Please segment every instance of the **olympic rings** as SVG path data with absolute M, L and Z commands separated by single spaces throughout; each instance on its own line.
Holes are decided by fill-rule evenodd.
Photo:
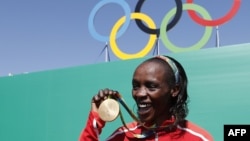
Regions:
M 204 26 L 215 26 L 220 25 L 230 20 L 237 12 L 240 6 L 241 2 L 241 0 L 234 0 L 234 3 L 232 8 L 231 9 L 225 16 L 215 20 L 209 20 L 200 18 L 194 11 L 187 10 L 188 12 L 188 13 L 193 20 L 197 23 Z M 193 4 L 193 0 L 187 0 L 186 2 L 191 4 L 192 2 Z
M 168 31 L 176 25 L 181 17 L 182 13 L 182 1 L 180 0 L 175 0 L 176 5 L 177 9 L 175 15 L 173 19 L 167 26 L 166 31 Z M 159 37 L 160 29 L 151 29 L 144 25 L 141 20 L 135 19 L 137 20 L 135 20 L 138 27 L 143 31 L 149 34 L 156 34 L 158 38 Z M 145 0 L 139 0 L 136 6 L 135 11 L 136 12 L 140 12 L 141 7 Z
M 118 33 L 117 38 L 118 38 L 125 32 L 129 25 L 130 21 L 131 20 L 127 20 L 130 19 L 130 13 L 131 11 L 129 5 L 123 0 L 103 0 L 99 2 L 93 9 L 90 14 L 88 22 L 88 27 L 90 32 L 93 37 L 100 41 L 106 42 L 109 41 L 109 36 L 103 36 L 96 32 L 96 31 L 94 27 L 94 18 L 98 10 L 103 6 L 108 3 L 115 3 L 121 6 L 124 10 L 126 16 L 126 20 L 127 19 L 125 23 Z
M 162 40 L 163 44 L 167 47 L 173 52 L 189 51 L 199 49 L 206 44 L 210 37 L 212 32 L 212 28 L 211 26 L 207 26 L 205 29 L 205 32 L 203 36 L 199 42 L 198 42 L 194 45 L 188 48 L 180 48 L 172 44 L 168 39 L 166 34 L 165 33 L 165 28 L 169 20 L 174 14 L 174 12 L 176 8 L 173 8 L 163 19 L 160 29 L 160 37 Z M 189 9 L 197 11 L 205 18 L 211 20 L 211 18 L 210 16 L 205 9 L 198 5 L 194 4 L 184 4 L 183 6 L 183 10 L 185 10 Z
M 160 28 L 157 29 L 155 24 L 153 20 L 148 16 L 140 12 L 142 6 L 145 0 L 139 0 L 136 5 L 134 14 L 132 13 L 128 4 L 125 0 L 101 0 L 93 9 L 90 14 L 88 24 L 89 30 L 91 35 L 98 40 L 106 42 L 109 41 L 111 49 L 116 56 L 121 59 L 129 59 L 143 57 L 149 53 L 153 46 L 156 40 L 159 36 L 163 43 L 166 48 L 173 52 L 178 52 L 196 50 L 202 48 L 208 41 L 211 36 L 212 32 L 212 27 L 217 26 L 223 24 L 233 18 L 239 9 L 242 0 L 235 0 L 232 7 L 229 12 L 222 17 L 221 18 L 212 20 L 212 19 L 208 12 L 202 7 L 198 5 L 193 3 L 193 0 L 186 0 L 186 4 L 182 4 L 182 0 L 175 0 L 176 7 L 166 14 L 162 21 Z M 192 20 L 201 25 L 205 26 L 205 31 L 203 35 L 199 41 L 194 45 L 187 48 L 178 47 L 169 41 L 166 31 L 168 31 L 174 27 L 178 22 L 182 14 L 183 10 L 187 10 L 188 13 Z M 148 43 L 142 50 L 137 53 L 133 54 L 129 54 L 122 52 L 119 48 L 116 43 L 116 39 L 120 37 L 128 29 L 129 25 L 131 19 L 135 19 L 137 25 L 140 29 L 146 33 L 150 34 Z M 111 32 L 109 36 L 103 36 L 97 33 L 94 27 L 94 18 L 98 10 L 108 3 L 114 3 L 119 5 L 124 9 L 125 15 L 118 20 L 113 27 Z M 198 16 L 196 12 L 200 13 L 201 17 Z
M 110 45 L 112 50 L 115 55 L 121 59 L 130 59 L 143 57 L 150 52 L 150 51 L 154 45 L 155 42 L 157 37 L 153 34 L 151 34 L 147 45 L 139 52 L 134 54 L 127 54 L 122 52 L 118 47 L 115 40 L 117 31 L 118 31 L 120 27 L 125 21 L 125 16 L 123 16 L 123 17 L 119 19 L 115 25 L 113 27 L 110 36 Z M 149 27 L 153 29 L 156 29 L 156 26 L 152 19 L 148 16 L 142 13 L 131 13 L 131 19 L 139 19 L 144 20 Z

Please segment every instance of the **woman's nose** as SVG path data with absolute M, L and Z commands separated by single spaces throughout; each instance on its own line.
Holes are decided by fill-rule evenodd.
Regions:
M 145 88 L 141 88 L 139 89 L 138 90 L 136 96 L 140 97 L 145 96 L 146 96 L 146 92 L 147 93 Z

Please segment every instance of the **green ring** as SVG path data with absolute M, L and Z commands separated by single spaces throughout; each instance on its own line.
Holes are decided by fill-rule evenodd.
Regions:
M 206 26 L 204 35 L 203 36 L 197 43 L 190 47 L 186 48 L 184 48 L 176 46 L 170 42 L 165 31 L 166 31 L 166 29 L 168 22 L 175 13 L 176 9 L 177 8 L 173 8 L 171 11 L 166 14 L 162 21 L 160 29 L 160 37 L 162 41 L 166 48 L 173 52 L 179 52 L 190 51 L 197 50 L 203 47 L 208 41 L 212 33 L 212 27 L 210 26 Z M 198 5 L 194 4 L 183 4 L 183 10 L 187 10 L 189 9 L 194 10 L 200 13 L 204 19 L 209 20 L 211 20 L 212 19 L 208 12 L 202 7 Z

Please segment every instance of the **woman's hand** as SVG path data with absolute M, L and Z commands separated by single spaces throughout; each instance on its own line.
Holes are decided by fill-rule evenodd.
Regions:
M 98 95 L 97 93 L 94 97 L 93 95 L 92 101 L 91 110 L 95 112 L 99 111 L 98 110 L 98 108 L 102 102 L 106 99 L 110 97 L 111 98 L 117 98 L 119 93 L 117 91 L 106 88 L 107 89 L 99 90 Z

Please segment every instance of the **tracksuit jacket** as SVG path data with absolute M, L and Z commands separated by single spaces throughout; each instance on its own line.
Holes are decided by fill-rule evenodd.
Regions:
M 185 127 L 177 126 L 174 130 L 168 131 L 161 129 L 150 132 L 149 136 L 145 138 L 140 139 L 135 137 L 134 135 L 136 134 L 140 134 L 143 132 L 147 131 L 144 127 L 140 125 L 136 122 L 134 122 L 127 124 L 125 128 L 124 126 L 119 128 L 105 140 L 108 141 L 213 141 L 213 139 L 211 135 L 205 130 L 200 127 L 189 121 L 186 121 L 186 125 Z M 90 112 L 88 120 L 85 128 L 82 132 L 80 136 L 79 141 L 100 141 L 99 136 L 101 132 L 103 127 L 105 126 L 105 122 L 100 119 L 97 113 L 94 112 Z M 174 118 L 170 120 L 166 120 L 163 124 L 163 126 L 174 122 Z

